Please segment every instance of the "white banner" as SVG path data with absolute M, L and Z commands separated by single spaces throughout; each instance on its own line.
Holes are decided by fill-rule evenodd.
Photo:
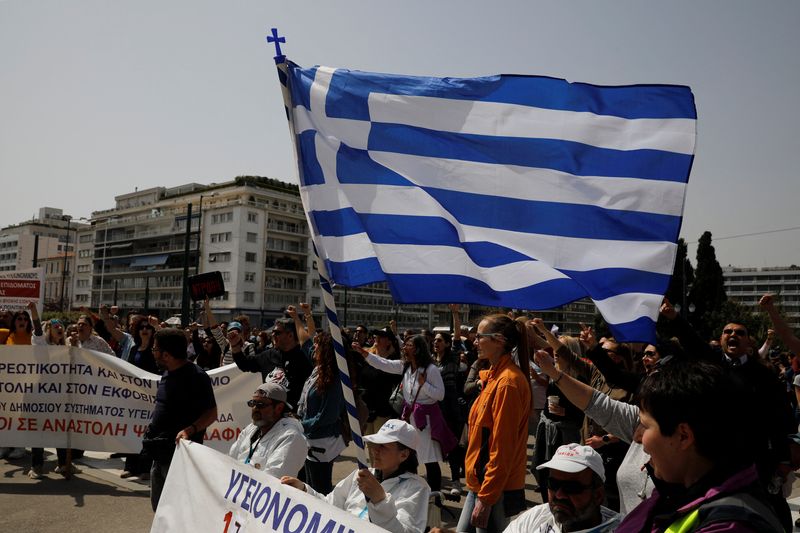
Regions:
M 280 484 L 279 480 L 249 465 L 245 465 L 203 446 L 182 441 L 174 454 L 150 533 L 171 533 L 177 531 L 204 531 L 224 533 L 265 532 L 281 531 L 287 533 L 325 533 L 382 532 L 386 530 L 291 487 Z
M 14 310 L 20 310 L 25 309 L 30 302 L 36 302 L 38 311 L 42 313 L 42 304 L 44 293 L 44 268 L 35 268 L 31 269 L 0 272 L 0 307 L 5 307 Z
M 141 438 L 150 420 L 160 377 L 142 370 L 118 358 L 94 351 L 62 346 L 9 346 L 0 348 L 0 442 L 4 446 L 57 447 L 112 452 L 138 453 L 141 449 Z M 259 374 L 241 372 L 234 364 L 208 372 L 213 384 L 218 411 L 218 421 L 206 430 L 206 441 L 209 446 L 226 453 L 242 429 L 251 421 L 246 402 L 261 382 Z

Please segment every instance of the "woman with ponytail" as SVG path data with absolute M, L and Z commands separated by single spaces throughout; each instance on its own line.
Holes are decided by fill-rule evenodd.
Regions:
M 531 404 L 531 390 L 528 378 L 530 357 L 525 325 L 506 316 L 497 314 L 486 316 L 479 324 L 475 342 L 479 358 L 489 362 L 490 368 L 480 372 L 481 391 L 469 414 L 469 439 L 466 460 L 466 482 L 469 490 L 457 529 L 460 532 L 499 532 L 505 530 L 510 518 L 525 509 L 525 484 L 529 412 Z M 516 348 L 519 366 L 513 361 L 512 351 Z

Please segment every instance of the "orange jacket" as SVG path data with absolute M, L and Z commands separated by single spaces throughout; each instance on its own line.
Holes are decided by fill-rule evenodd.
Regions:
M 527 464 L 528 421 L 531 403 L 531 391 L 529 381 L 509 356 L 503 355 L 496 366 L 481 372 L 481 379 L 485 384 L 470 412 L 469 419 L 469 438 L 466 459 L 466 482 L 469 490 L 475 493 L 485 504 L 494 505 L 505 491 L 524 489 Z
M 26 332 L 20 333 L 14 332 L 9 334 L 4 344 L 11 345 L 31 345 L 32 334 Z

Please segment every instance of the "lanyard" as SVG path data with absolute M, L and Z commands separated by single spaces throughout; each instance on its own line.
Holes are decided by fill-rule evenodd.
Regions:
M 248 455 L 244 463 L 245 464 L 250 464 L 251 459 L 255 450 L 260 442 L 266 434 L 262 434 L 256 441 L 251 438 L 251 443 Z M 259 434 L 261 431 L 259 427 Z

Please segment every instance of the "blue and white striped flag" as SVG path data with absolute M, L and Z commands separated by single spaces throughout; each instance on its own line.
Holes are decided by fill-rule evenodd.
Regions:
M 696 115 L 693 96 L 689 87 L 661 85 L 603 87 L 544 77 L 507 75 L 467 79 L 403 76 L 318 67 L 305 69 L 287 61 L 279 65 L 291 125 L 295 135 L 302 197 L 317 248 L 333 282 L 351 287 L 385 280 L 399 303 L 468 303 L 524 309 L 550 309 L 589 295 L 620 340 L 652 340 L 660 302 L 672 275 L 686 189 L 695 147 Z

